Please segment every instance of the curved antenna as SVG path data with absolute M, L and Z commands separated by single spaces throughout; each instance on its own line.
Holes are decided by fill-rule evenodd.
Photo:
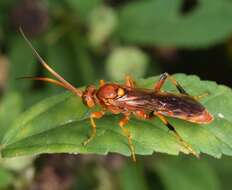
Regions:
M 63 87 L 66 86 L 64 87 L 80 97 L 82 97 L 83 93 L 82 91 L 76 88 L 67 81 L 62 77 L 47 64 L 39 54 L 33 46 L 29 40 L 24 33 L 21 27 L 20 26 L 19 30 L 21 34 L 31 49 L 32 49 L 33 53 L 43 67 L 48 71 L 62 83 L 64 84 Z
M 45 77 L 38 77 L 28 76 L 24 76 L 26 77 L 21 77 L 15 78 L 21 80 L 21 79 L 25 79 L 37 81 L 42 81 L 46 82 L 51 83 L 64 88 L 68 90 L 69 90 L 66 86 L 66 85 L 61 82 L 51 78 Z

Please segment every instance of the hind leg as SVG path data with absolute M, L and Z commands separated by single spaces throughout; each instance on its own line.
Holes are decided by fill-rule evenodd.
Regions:
M 191 145 L 186 142 L 179 134 L 174 127 L 175 126 L 172 126 L 164 116 L 158 113 L 153 113 L 157 116 L 158 116 L 165 125 L 166 126 L 167 126 L 169 130 L 171 130 L 174 134 L 179 143 L 184 147 L 192 154 L 198 158 L 199 158 L 199 154 L 193 149 Z

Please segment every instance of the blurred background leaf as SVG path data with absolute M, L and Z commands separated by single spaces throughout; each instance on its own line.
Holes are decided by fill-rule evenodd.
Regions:
M 146 180 L 144 174 L 143 168 L 141 165 L 137 164 L 136 165 L 132 163 L 127 163 L 122 169 L 120 176 L 120 180 L 121 188 L 123 190 L 148 190 L 147 183 L 146 185 Z
M 178 0 L 173 1 L 171 0 L 149 0 L 147 1 L 142 1 L 132 2 L 123 7 L 120 12 L 119 27 L 116 34 L 122 40 L 133 44 L 150 45 L 173 47 L 186 47 L 190 48 L 207 47 L 212 44 L 219 43 L 230 36 L 232 31 L 232 26 L 229 18 L 232 18 L 232 2 L 224 0 L 215 1 L 205 0 L 201 0 L 197 1 L 190 11 L 185 14 L 181 11 L 181 7 L 184 1 Z
M 94 0 L 90 1 L 80 0 L 66 0 L 66 2 L 73 10 L 73 11 L 77 12 L 78 15 L 80 19 L 84 22 L 85 22 L 89 15 L 93 10 L 93 9 L 102 4 L 102 0 Z
M 185 158 L 177 159 L 169 157 L 169 159 L 165 159 L 159 160 L 153 163 L 153 167 L 155 172 L 160 176 L 162 182 L 167 190 L 176 190 L 174 189 L 185 190 L 187 189 L 192 190 L 196 190 L 194 189 L 202 190 L 206 189 L 217 190 L 221 189 L 219 183 L 218 178 L 215 173 L 206 161 L 202 160 L 196 161 L 196 159 L 187 159 Z

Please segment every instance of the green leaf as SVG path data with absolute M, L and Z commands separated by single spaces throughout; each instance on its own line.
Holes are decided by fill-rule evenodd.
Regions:
M 124 6 L 120 12 L 119 25 L 120 25 L 116 34 L 120 38 L 125 41 L 131 43 L 162 46 L 189 47 L 207 47 L 214 44 L 219 43 L 231 36 L 232 31 L 232 27 L 230 19 L 232 16 L 232 2 L 224 0 L 213 1 L 205 0 L 199 0 L 197 6 L 187 14 L 180 14 L 182 0 L 150 0 L 148 1 L 130 3 L 126 6 Z
M 180 157 L 179 158 L 169 157 L 169 159 L 155 160 L 152 167 L 155 171 L 160 177 L 161 181 L 164 185 L 166 190 L 187 190 L 185 189 L 192 190 L 196 190 L 194 189 L 201 190 L 209 189 L 214 190 L 219 190 L 219 180 L 215 172 L 205 160 L 199 160 Z
M 97 134 L 93 141 L 86 146 L 82 146 L 82 142 L 87 138 L 91 131 L 89 116 L 90 110 L 81 102 L 80 98 L 74 96 L 69 93 L 64 93 L 50 98 L 48 98 L 34 106 L 19 117 L 4 137 L 2 142 L 3 146 L 2 152 L 2 156 L 7 157 L 21 155 L 44 153 L 56 153 L 60 152 L 75 153 L 87 153 L 106 154 L 109 152 L 116 152 L 125 155 L 130 155 L 127 140 L 122 134 L 122 132 L 118 126 L 118 122 L 121 116 L 109 114 L 101 119 L 97 120 Z M 223 154 L 232 155 L 232 117 L 231 113 L 232 107 L 232 103 L 231 99 L 232 95 L 231 89 L 221 85 L 217 85 L 215 82 L 205 81 L 201 81 L 197 76 L 187 76 L 183 74 L 177 74 L 176 78 L 191 95 L 198 95 L 207 92 L 211 94 L 203 99 L 202 102 L 215 117 L 214 122 L 208 125 L 199 125 L 176 119 L 169 118 L 169 120 L 184 139 L 191 144 L 196 151 L 205 153 L 219 158 Z M 132 139 L 137 154 L 147 155 L 153 153 L 154 151 L 176 155 L 180 152 L 186 152 L 186 150 L 180 145 L 171 132 L 162 123 L 158 118 L 147 121 L 133 118 L 127 126 L 132 135 Z M 158 76 L 146 79 L 137 81 L 138 86 L 148 88 L 153 88 L 154 83 L 158 80 Z M 164 90 L 173 91 L 175 89 L 168 81 L 164 87 Z

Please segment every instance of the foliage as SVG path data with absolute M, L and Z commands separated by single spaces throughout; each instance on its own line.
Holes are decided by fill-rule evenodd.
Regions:
M 2 155 L 7 158 L 0 158 L 0 189 L 40 189 L 47 184 L 54 189 L 105 189 L 109 190 L 122 189 L 193 189 L 230 189 L 231 179 L 231 158 L 222 155 L 231 155 L 231 89 L 204 79 L 231 86 L 231 36 L 232 32 L 231 17 L 231 1 L 225 0 L 212 1 L 208 0 L 133 0 L 91 0 L 62 0 L 58 1 L 32 0 L 11 1 L 0 0 L 0 59 L 0 82 L 0 147 Z M 71 83 L 79 87 L 95 83 L 100 79 L 111 81 L 121 81 L 128 72 L 135 78 L 139 86 L 152 88 L 158 78 L 154 77 L 162 72 L 194 74 L 200 77 L 179 74 L 175 76 L 191 95 L 199 95 L 206 92 L 211 93 L 201 101 L 215 117 L 213 124 L 200 126 L 176 119 L 168 118 L 184 139 L 191 144 L 196 151 L 202 152 L 200 160 L 187 156 L 170 156 L 166 154 L 176 155 L 185 151 L 157 117 L 150 121 L 145 121 L 133 118 L 127 126 L 131 131 L 138 158 L 136 166 L 121 155 L 130 155 L 126 139 L 117 125 L 121 117 L 109 114 L 97 122 L 97 137 L 85 148 L 80 144 L 91 132 L 89 118 L 90 110 L 85 107 L 78 98 L 68 93 L 59 93 L 64 89 L 44 83 L 27 80 L 14 80 L 22 76 L 48 76 L 47 72 L 39 65 L 17 30 L 21 26 L 43 58 L 59 73 Z M 79 155 L 59 154 L 37 155 L 44 152 L 55 153 L 61 152 L 76 153 L 84 153 Z M 29 154 L 35 154 L 39 157 L 34 162 L 34 157 L 10 157 Z M 165 90 L 177 92 L 171 84 L 166 83 Z M 106 156 L 106 152 L 116 152 L 121 154 L 110 154 Z M 89 153 L 103 154 L 101 157 Z M 209 158 L 205 154 L 214 156 Z M 212 157 L 222 158 L 219 160 Z
M 169 159 L 158 160 L 158 162 L 154 162 L 152 167 L 157 173 L 161 178 L 162 181 L 166 188 L 164 189 L 172 190 L 177 189 L 181 190 L 185 190 L 187 187 L 189 190 L 194 189 L 192 190 L 197 189 L 201 190 L 206 189 L 210 189 L 215 190 L 220 189 L 218 178 L 213 170 L 206 161 L 207 160 L 203 160 L 199 162 L 197 162 L 193 159 L 180 158 L 180 159 L 171 158 Z
M 45 100 L 21 115 L 5 136 L 2 142 L 3 149 L 2 156 L 12 156 L 29 154 L 65 152 L 72 153 L 90 153 L 105 154 L 109 152 L 117 152 L 126 155 L 130 154 L 127 144 L 127 140 L 122 134 L 117 124 L 119 117 L 114 115 L 108 115 L 97 122 L 97 137 L 88 145 L 85 147 L 81 144 L 87 137 L 90 132 L 89 121 L 89 116 L 90 111 L 82 103 L 80 98 L 72 96 L 68 92 Z M 177 129 L 186 141 L 193 145 L 197 152 L 202 152 L 219 158 L 223 154 L 232 155 L 231 145 L 232 147 L 231 138 L 232 133 L 230 125 L 231 119 L 230 111 L 232 108 L 230 103 L 231 90 L 223 86 L 219 86 L 212 82 L 205 81 L 201 81 L 195 76 L 176 75 L 177 80 L 181 82 L 188 92 L 196 95 L 207 92 L 211 95 L 203 99 L 203 103 L 215 117 L 214 123 L 207 125 L 197 125 L 175 119 L 170 119 L 171 122 Z M 186 152 L 184 148 L 178 144 L 173 135 L 164 127 L 157 118 L 151 121 L 145 121 L 134 119 L 127 125 L 131 131 L 137 154 L 150 154 L 154 151 L 172 154 L 178 154 L 179 151 Z M 158 77 L 140 81 L 138 86 L 151 88 Z M 165 90 L 173 90 L 173 87 L 169 85 Z
M 187 47 L 191 48 L 196 47 L 207 47 L 229 37 L 232 31 L 232 26 L 230 23 L 230 19 L 232 15 L 232 5 L 230 1 L 222 0 L 217 1 L 203 0 L 199 0 L 196 6 L 189 12 L 185 14 L 180 12 L 182 0 L 151 0 L 147 1 L 140 1 L 129 4 L 121 9 L 119 22 L 120 24 L 118 31 L 117 31 L 120 38 L 127 42 L 139 44 L 155 45 L 173 47 Z M 136 17 L 136 23 L 134 21 Z

